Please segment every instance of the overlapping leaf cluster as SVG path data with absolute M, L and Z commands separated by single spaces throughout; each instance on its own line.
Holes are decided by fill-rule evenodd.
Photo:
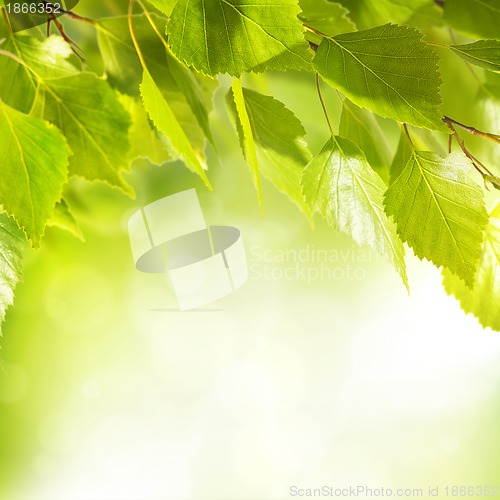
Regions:
M 404 242 L 419 256 L 445 269 L 445 289 L 456 296 L 466 311 L 476 314 L 483 325 L 498 329 L 500 296 L 498 208 L 489 217 L 484 198 L 484 186 L 500 187 L 498 166 L 491 171 L 470 153 L 451 120 L 443 121 L 439 49 L 458 56 L 456 63 L 477 72 L 479 102 L 500 118 L 500 82 L 494 74 L 500 71 L 500 12 L 495 0 L 412 0 L 405 2 L 390 0 L 153 0 L 127 15 L 84 21 L 94 26 L 105 74 L 92 72 L 71 53 L 76 48 L 61 36 L 44 37 L 39 31 L 12 34 L 6 22 L 0 29 L 0 164 L 2 168 L 0 242 L 0 320 L 11 301 L 21 265 L 20 246 L 24 238 L 38 249 L 47 225 L 56 225 L 79 234 L 65 195 L 65 185 L 72 176 L 105 182 L 129 195 L 134 195 L 124 176 L 134 158 L 142 156 L 159 165 L 178 157 L 211 188 L 204 152 L 206 142 L 214 143 L 209 116 L 214 92 L 224 81 L 216 77 L 226 74 L 234 78 L 225 98 L 262 207 L 265 203 L 261 187 L 261 174 L 296 204 L 310 220 L 317 211 L 331 226 L 385 256 L 408 286 Z M 326 145 L 314 156 L 305 141 L 306 131 L 294 113 L 273 96 L 263 94 L 241 84 L 245 72 L 308 71 L 314 87 L 314 74 L 337 92 L 342 103 L 342 114 L 325 122 Z M 389 148 L 378 116 L 401 124 L 401 140 L 396 152 Z M 444 26 L 456 30 L 448 43 L 433 43 L 421 33 Z M 451 133 L 464 153 L 446 154 L 441 145 Z M 500 142 L 494 130 L 482 138 Z M 482 135 L 473 127 L 463 127 L 474 135 Z M 77 15 L 62 22 L 79 22 Z

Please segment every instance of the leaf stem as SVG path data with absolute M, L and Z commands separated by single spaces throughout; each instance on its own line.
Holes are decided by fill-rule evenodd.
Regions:
M 83 50 L 66 34 L 62 23 L 57 19 L 55 15 L 52 15 L 52 18 L 48 22 L 48 36 L 50 29 L 50 22 L 54 22 L 56 27 L 64 41 L 68 44 L 75 55 L 84 63 L 85 59 L 82 55 L 78 53 L 77 49 L 83 53 Z
M 63 10 L 61 10 L 67 17 L 71 19 L 89 24 L 93 26 L 94 26 L 98 23 L 95 20 L 76 14 L 71 11 Z
M 324 100 L 322 94 L 320 84 L 319 75 L 320 74 L 316 73 L 315 77 L 318 96 L 325 116 L 328 126 L 329 130 L 333 138 L 335 136 L 330 120 Z
M 451 47 L 448 45 L 443 43 L 432 41 L 426 41 L 424 42 L 428 45 L 445 48 L 449 49 Z
M 406 136 L 409 142 L 411 148 L 413 152 L 415 151 L 415 147 L 410 135 L 408 127 L 406 123 L 403 123 L 402 126 Z
M 458 133 L 456 129 L 452 123 L 448 122 L 448 126 L 452 132 L 453 135 L 457 143 L 466 157 L 470 160 L 475 169 L 478 171 L 485 181 L 488 180 L 487 177 L 495 178 L 491 171 L 479 160 L 468 150 L 462 137 Z
M 134 31 L 132 19 L 133 11 L 134 0 L 130 0 L 128 10 L 128 22 L 130 34 L 139 59 L 144 70 L 147 70 L 147 68 L 144 57 L 141 50 L 137 39 Z
M 6 24 L 11 34 L 13 33 L 13 32 L 9 17 L 8 16 L 5 8 L 2 8 L 2 13 Z
M 0 49 L 0 54 L 13 60 L 19 64 L 20 64 L 32 73 L 37 79 L 39 81 L 41 80 L 40 76 L 24 61 L 20 58 L 11 52 Z
M 500 135 L 484 132 L 481 131 L 471 126 L 466 125 L 459 122 L 458 121 L 447 116 L 443 116 L 443 120 L 450 128 L 450 125 L 459 127 L 466 131 L 470 134 L 489 140 L 498 144 L 500 144 Z
M 170 48 L 168 44 L 163 36 L 160 32 L 153 19 L 150 12 L 147 9 L 141 0 L 136 0 L 138 4 L 142 9 L 153 30 L 154 30 L 156 34 L 160 39 L 163 44 L 166 48 L 166 49 L 170 51 Z
M 312 27 L 305 24 L 303 24 L 303 25 L 306 30 L 311 32 L 321 37 L 322 38 L 330 38 L 329 36 L 324 33 L 321 32 Z

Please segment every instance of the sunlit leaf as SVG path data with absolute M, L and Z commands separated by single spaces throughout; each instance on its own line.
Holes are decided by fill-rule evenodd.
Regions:
M 159 10 L 168 16 L 170 16 L 172 11 L 174 7 L 177 2 L 177 0 L 148 0 L 151 4 Z
M 478 272 L 471 291 L 463 282 L 446 270 L 443 273 L 443 283 L 447 293 L 456 297 L 460 302 L 462 308 L 465 312 L 474 314 L 479 320 L 483 327 L 489 327 L 500 332 L 500 210 L 500 204 L 491 213 L 489 224 L 486 229 L 478 266 Z
M 444 266 L 463 280 L 468 287 L 472 287 L 480 254 L 483 232 L 488 220 L 488 216 L 484 204 L 483 191 L 469 177 L 472 167 L 463 155 L 456 153 L 444 158 L 435 153 L 414 151 L 402 174 L 395 180 L 385 195 L 386 213 L 394 217 L 400 237 L 412 247 L 418 257 L 430 260 L 437 266 Z
M 4 56 L 0 56 L 0 97 L 4 102 L 21 111 L 29 113 L 35 97 L 38 84 L 37 75 L 43 78 L 53 78 L 68 75 L 76 72 L 76 68 L 66 61 L 71 52 L 69 45 L 60 37 L 52 36 L 41 42 L 36 38 L 20 34 L 10 34 L 0 48 L 13 54 L 26 63 L 30 69 L 11 58 Z
M 266 69 L 280 70 L 293 69 L 310 69 L 311 53 L 304 37 L 304 30 L 298 16 L 301 10 L 295 0 L 179 0 L 173 10 L 168 26 L 169 42 L 178 59 L 206 74 L 214 76 L 223 73 L 237 76 L 246 71 L 262 71 Z
M 376 171 L 387 185 L 389 181 L 389 172 L 391 163 L 389 149 L 385 136 L 372 113 L 355 105 L 347 99 L 344 99 L 339 129 L 339 135 L 349 140 L 358 146 L 363 152 L 371 167 Z
M 233 113 L 236 120 L 238 133 L 241 147 L 251 173 L 258 195 L 259 205 L 263 208 L 262 190 L 260 178 L 259 165 L 255 143 L 254 134 L 241 84 L 240 79 L 234 79 L 232 86 L 232 102 L 235 106 L 231 106 L 231 97 L 228 93 L 229 107 L 233 109 Z
M 23 260 L 23 249 L 25 245 L 25 239 L 22 232 L 12 218 L 4 213 L 0 215 L 0 335 L 1 333 L 1 326 L 5 318 L 6 312 L 9 307 L 13 305 L 14 299 L 14 291 L 17 284 L 22 278 Z
M 142 67 L 131 37 L 127 16 L 101 18 L 96 24 L 99 46 L 108 80 L 112 86 L 118 88 L 121 92 L 133 95 L 139 95 L 139 86 L 141 82 Z M 146 62 L 151 71 L 160 72 L 164 70 L 166 57 L 165 48 L 151 26 L 144 14 L 132 16 L 133 29 Z M 152 14 L 154 20 L 160 24 L 162 18 Z
M 500 40 L 480 40 L 473 43 L 461 45 L 454 45 L 450 47 L 451 49 L 466 61 L 477 66 L 496 72 L 500 71 Z
M 383 194 L 386 186 L 380 177 L 371 168 L 361 150 L 353 143 L 341 137 L 331 137 L 322 150 L 307 166 L 302 177 L 303 192 L 311 210 L 319 212 L 332 227 L 349 235 L 360 245 L 367 245 L 387 258 L 401 276 L 406 287 L 408 287 L 403 245 L 396 232 L 396 225 L 386 215 L 383 208 Z
M 56 227 L 64 230 L 71 234 L 77 238 L 83 241 L 84 238 L 78 223 L 71 212 L 67 203 L 63 198 L 56 205 L 53 213 L 47 224 L 49 226 Z
M 444 18 L 452 27 L 469 35 L 476 37 L 483 38 L 500 39 L 500 5 L 498 0 L 446 0 L 444 3 Z
M 132 122 L 129 132 L 129 137 L 131 148 L 129 156 L 132 161 L 137 158 L 145 158 L 155 164 L 159 165 L 177 158 L 176 154 L 173 150 L 168 140 L 163 133 L 159 132 L 150 119 L 143 105 L 134 98 L 126 95 L 121 95 L 120 100 L 130 115 Z
M 144 105 L 150 117 L 160 132 L 164 133 L 169 139 L 173 147 L 183 158 L 187 166 L 201 177 L 207 186 L 211 187 L 205 172 L 204 166 L 194 150 L 190 142 L 176 118 L 172 110 L 155 83 L 149 72 L 145 68 L 141 85 L 141 93 Z
M 263 95 L 249 89 L 243 88 L 241 95 L 235 94 L 234 99 L 236 106 L 230 101 L 230 107 L 233 111 L 233 115 L 238 116 L 237 127 L 240 143 L 251 169 L 255 168 L 271 181 L 276 188 L 285 194 L 309 217 L 310 211 L 305 201 L 300 185 L 300 180 L 304 169 L 312 156 L 308 149 L 304 138 L 305 131 L 302 125 L 292 112 L 285 107 L 283 103 L 270 96 Z M 256 157 L 252 157 L 254 150 Z
M 359 29 L 366 29 L 389 23 L 404 24 L 414 26 L 429 26 L 440 24 L 440 12 L 434 0 L 338 0 L 342 5 L 348 9 L 350 18 L 355 22 Z
M 0 101 L 0 163 L 2 170 L 2 181 L 0 185 L 0 198 L 2 207 L 8 214 L 13 216 L 29 238 L 34 248 L 38 248 L 47 223 L 52 214 L 56 202 L 60 200 L 63 186 L 68 174 L 68 158 L 71 152 L 63 135 L 53 126 L 42 120 L 28 116 L 8 106 Z
M 132 16 L 133 28 L 148 70 L 165 97 L 176 92 L 183 95 L 173 96 L 177 102 L 185 99 L 198 123 L 207 138 L 213 143 L 213 139 L 210 129 L 208 115 L 212 107 L 211 98 L 214 90 L 217 86 L 216 82 L 207 83 L 208 77 L 201 75 L 196 75 L 177 60 L 168 48 L 164 45 L 151 25 L 150 20 L 155 24 L 161 34 L 167 19 L 151 14 L 149 20 L 144 14 Z M 104 18 L 98 22 L 98 39 L 108 77 L 112 85 L 116 86 L 120 91 L 132 95 L 138 95 L 142 74 L 142 67 L 132 40 L 127 15 L 118 17 Z
M 432 48 L 421 41 L 422 34 L 416 30 L 407 26 L 386 25 L 367 30 L 326 38 L 320 44 L 314 59 L 314 67 L 329 84 L 345 93 L 356 105 L 370 109 L 381 116 L 412 124 L 419 127 L 440 130 L 447 130 L 441 119 L 439 87 L 441 83 L 437 65 L 438 57 Z
M 128 129 L 130 125 L 130 118 L 113 91 L 105 81 L 90 73 L 80 73 L 74 75 L 53 79 L 43 80 L 34 105 L 33 113 L 53 123 L 62 131 L 74 153 L 70 160 L 70 174 L 82 177 L 90 181 L 101 180 L 119 188 L 129 194 L 133 192 L 121 175 L 121 171 L 128 169 L 127 159 L 129 150 Z
M 299 17 L 308 28 L 306 36 L 309 40 L 319 44 L 321 41 L 321 37 L 313 33 L 312 30 L 331 36 L 343 33 L 355 31 L 356 27 L 349 17 L 349 11 L 338 3 L 327 0 L 300 0 L 299 5 L 302 11 Z
M 401 130 L 400 138 L 397 149 L 390 168 L 390 184 L 392 184 L 401 174 L 407 165 L 412 155 L 412 148 L 405 132 Z M 446 152 L 430 130 L 407 126 L 411 136 L 411 139 L 415 149 L 422 151 L 432 151 L 437 153 L 442 156 L 446 156 Z

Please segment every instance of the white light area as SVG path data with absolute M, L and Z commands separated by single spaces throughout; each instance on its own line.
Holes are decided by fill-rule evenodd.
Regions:
M 60 448 L 57 454 L 44 454 L 37 457 L 32 467 L 36 476 L 35 483 L 19 497 L 41 500 L 63 499 L 68 500 L 103 500 L 122 499 L 126 500 L 166 498 L 191 498 L 190 489 L 192 480 L 189 465 L 193 453 L 185 442 L 179 443 L 176 437 L 161 433 L 162 428 L 158 422 L 153 423 L 146 413 L 113 414 L 111 405 L 105 408 L 105 413 L 100 420 L 90 425 L 84 419 L 74 420 L 79 426 L 79 433 L 72 453 L 63 454 Z M 60 442 L 61 437 L 53 435 L 53 442 Z
M 72 50 L 70 45 L 61 37 L 57 36 L 50 36 L 42 42 L 43 51 L 40 52 L 42 61 L 52 64 L 58 64 L 61 58 L 66 59 L 72 54 Z
M 242 362 L 224 367 L 218 371 L 213 381 L 210 397 L 212 401 L 224 415 L 226 419 L 240 421 L 242 417 L 247 418 L 252 416 L 257 419 L 264 417 L 271 416 L 276 395 L 276 390 L 274 386 L 274 382 L 268 367 L 258 363 Z
M 405 306 L 398 311 L 392 321 L 383 316 L 371 319 L 358 326 L 352 334 L 349 356 L 350 374 L 345 380 L 344 399 L 352 399 L 352 394 L 358 394 L 357 401 L 362 401 L 362 410 L 369 412 L 371 416 L 371 425 L 379 419 L 386 420 L 388 411 L 393 419 L 418 415 L 423 417 L 449 413 L 478 404 L 490 395 L 492 387 L 500 381 L 497 365 L 500 354 L 500 336 L 490 331 L 484 331 L 472 316 L 466 316 L 459 310 L 459 305 L 453 298 L 447 297 L 441 286 L 440 272 L 432 269 L 426 279 L 411 295 Z M 478 384 L 478 380 L 483 380 L 484 384 Z M 416 311 L 422 312 L 417 317 Z
M 458 451 L 460 447 L 460 443 L 456 436 L 450 435 L 444 435 L 441 441 L 441 447 L 444 452 L 450 454 L 454 453 Z
M 41 423 L 38 432 L 39 441 L 42 448 L 46 451 L 58 454 L 67 452 L 72 450 L 76 442 L 76 437 L 78 433 L 78 430 L 73 420 L 67 416 L 58 414 L 53 414 L 46 417 Z
M 464 316 L 455 300 L 446 296 L 441 287 L 439 270 L 409 258 L 412 293 L 407 298 L 391 268 L 359 284 L 346 283 L 346 296 L 328 292 L 330 283 L 249 282 L 234 294 L 199 311 L 182 313 L 164 302 L 168 296 L 154 276 L 151 286 L 143 276 L 131 279 L 129 307 L 130 329 L 120 333 L 135 351 L 129 356 L 114 358 L 102 373 L 92 373 L 78 383 L 61 419 L 63 428 L 70 422 L 68 438 L 62 445 L 52 431 L 57 419 L 41 425 L 41 451 L 33 466 L 34 476 L 21 497 L 39 500 L 147 499 L 251 499 L 287 498 L 290 485 L 325 484 L 419 485 L 411 474 L 401 476 L 402 459 L 417 468 L 423 457 L 437 462 L 466 454 L 464 444 L 476 430 L 478 411 L 495 397 L 499 381 L 500 335 L 481 328 L 472 316 Z M 451 418 L 460 420 L 460 425 L 447 425 Z M 437 469 L 430 482 L 440 478 Z
M 98 381 L 94 380 L 88 380 L 82 384 L 81 391 L 84 397 L 88 399 L 97 399 L 102 393 L 102 389 L 101 385 Z

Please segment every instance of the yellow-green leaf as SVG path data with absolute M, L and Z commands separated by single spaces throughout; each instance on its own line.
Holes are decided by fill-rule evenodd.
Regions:
M 130 117 L 119 101 L 116 94 L 105 81 L 92 74 L 86 72 L 53 79 L 41 80 L 39 92 L 32 113 L 54 123 L 64 134 L 74 154 L 70 160 L 70 175 L 82 177 L 89 181 L 100 180 L 120 188 L 127 194 L 133 194 L 133 190 L 122 178 L 121 171 L 129 169 L 127 161 L 129 149 L 128 129 L 130 125 Z
M 265 70 L 310 69 L 311 52 L 304 36 L 304 29 L 298 17 L 300 10 L 296 0 L 179 0 L 173 9 L 167 29 L 170 44 L 178 59 L 206 74 L 214 76 L 223 73 L 238 76 L 247 71 L 261 72 Z
M 285 194 L 310 218 L 311 212 L 305 201 L 300 185 L 300 180 L 305 167 L 312 157 L 304 138 L 305 131 L 299 119 L 277 99 L 259 93 L 243 87 L 241 94 L 237 98 L 235 92 L 234 101 L 228 99 L 229 107 L 235 117 L 240 143 L 248 163 L 254 162 L 255 176 L 260 172 L 273 183 L 278 190 Z M 251 158 L 251 154 L 257 155 Z
M 489 327 L 500 332 L 500 207 L 500 203 L 491 213 L 489 224 L 486 229 L 478 266 L 478 272 L 472 290 L 446 269 L 443 273 L 443 284 L 447 293 L 456 297 L 460 302 L 462 309 L 467 313 L 471 313 L 476 316 L 483 327 Z
M 147 69 L 144 69 L 143 76 L 143 80 L 141 84 L 141 93 L 144 105 L 151 119 L 160 132 L 165 134 L 178 154 L 182 156 L 187 166 L 201 177 L 207 186 L 211 189 L 211 187 L 205 172 L 205 166 L 195 152 L 189 140 L 175 116 L 172 110 L 160 91 Z
M 306 167 L 302 180 L 303 192 L 311 210 L 319 212 L 332 227 L 349 235 L 360 245 L 367 245 L 388 259 L 400 275 L 406 287 L 408 288 L 403 245 L 397 234 L 395 224 L 385 214 L 383 208 L 383 195 L 385 188 L 384 182 L 371 168 L 361 150 L 353 143 L 341 137 L 332 136 L 323 149 Z
M 232 91 L 234 103 L 239 124 L 241 128 L 239 135 L 241 146 L 246 160 L 249 166 L 255 186 L 257 190 L 259 204 L 263 209 L 262 190 L 260 179 L 259 166 L 253 132 L 244 97 L 241 82 L 238 78 L 234 78 L 232 86 Z
M 481 250 L 483 232 L 488 220 L 482 189 L 469 178 L 472 166 L 462 154 L 453 154 L 444 159 L 436 153 L 414 151 L 405 169 L 386 192 L 384 201 L 387 214 L 394 216 L 400 237 L 412 247 L 419 258 L 425 258 L 431 261 L 437 266 L 444 266 L 462 279 L 468 287 L 472 287 Z
M 31 242 L 34 248 L 38 248 L 47 223 L 52 215 L 56 202 L 60 200 L 63 186 L 68 177 L 68 159 L 71 153 L 63 134 L 53 126 L 42 120 L 23 114 L 0 101 L 0 162 L 3 180 L 0 184 L 0 198 L 3 209 L 14 217 Z
M 0 216 L 0 327 L 5 319 L 6 311 L 14 303 L 14 291 L 17 284 L 22 278 L 23 256 L 23 249 L 25 245 L 25 239 L 23 234 L 13 219 L 3 212 Z
M 480 40 L 473 43 L 460 45 L 454 45 L 450 47 L 453 51 L 466 61 L 477 66 L 496 72 L 500 72 L 500 40 Z
M 435 51 L 421 40 L 422 34 L 414 28 L 389 24 L 366 30 L 324 38 L 317 51 L 314 61 L 315 68 L 330 85 L 346 94 L 357 105 L 371 110 L 381 116 L 425 128 L 448 131 L 442 121 L 440 89 L 441 81 L 437 64 L 439 59 Z

